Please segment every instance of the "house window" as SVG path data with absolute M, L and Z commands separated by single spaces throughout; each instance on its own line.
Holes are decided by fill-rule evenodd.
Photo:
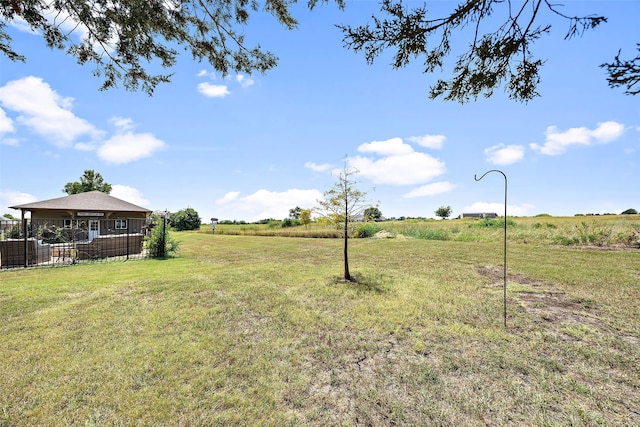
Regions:
M 115 229 L 118 230 L 122 230 L 127 229 L 127 220 L 125 219 L 116 219 L 115 222 Z
M 77 228 L 79 225 L 78 220 L 70 219 L 64 219 L 63 222 L 63 227 L 66 228 Z

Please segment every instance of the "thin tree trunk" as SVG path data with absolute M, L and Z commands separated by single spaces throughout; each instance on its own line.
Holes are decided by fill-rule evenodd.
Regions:
M 348 281 L 352 281 L 349 270 L 348 261 L 348 212 L 345 208 L 345 213 L 344 236 L 344 279 Z M 345 200 L 345 205 L 347 204 Z
M 349 272 L 348 259 L 348 237 L 345 230 L 344 247 L 344 279 L 349 281 L 353 280 L 352 279 Z

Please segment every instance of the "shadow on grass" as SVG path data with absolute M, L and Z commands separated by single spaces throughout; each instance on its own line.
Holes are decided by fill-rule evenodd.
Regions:
M 374 274 L 370 274 L 356 273 L 351 275 L 351 280 L 347 280 L 342 276 L 333 278 L 331 283 L 345 285 L 352 289 L 361 292 L 371 292 L 379 294 L 386 293 L 389 289 L 392 281 L 392 277 L 378 273 Z

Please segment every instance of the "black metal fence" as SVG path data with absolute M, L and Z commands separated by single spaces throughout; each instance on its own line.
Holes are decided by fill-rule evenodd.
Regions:
M 148 258 L 147 237 L 150 226 L 145 219 L 140 218 L 96 219 L 29 219 L 13 221 L 0 221 L 0 268 L 67 265 L 81 263 L 101 261 L 115 261 Z

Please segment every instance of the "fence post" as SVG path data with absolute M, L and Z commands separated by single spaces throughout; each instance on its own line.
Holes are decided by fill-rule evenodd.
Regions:
M 166 215 L 163 215 L 163 223 L 162 238 L 161 251 L 160 258 L 164 258 L 166 250 Z
M 129 258 L 130 248 L 129 244 L 130 234 L 129 226 L 130 228 L 130 218 L 127 218 L 126 238 L 126 260 L 130 259 Z
M 164 258 L 166 254 L 166 223 L 167 221 L 170 217 L 171 213 L 167 210 L 165 208 L 165 210 L 162 214 L 163 219 L 162 242 L 162 254 L 161 258 Z
M 28 267 L 28 233 L 27 226 L 28 220 L 25 218 L 23 218 L 22 228 L 23 230 L 23 236 L 24 262 L 24 268 Z

